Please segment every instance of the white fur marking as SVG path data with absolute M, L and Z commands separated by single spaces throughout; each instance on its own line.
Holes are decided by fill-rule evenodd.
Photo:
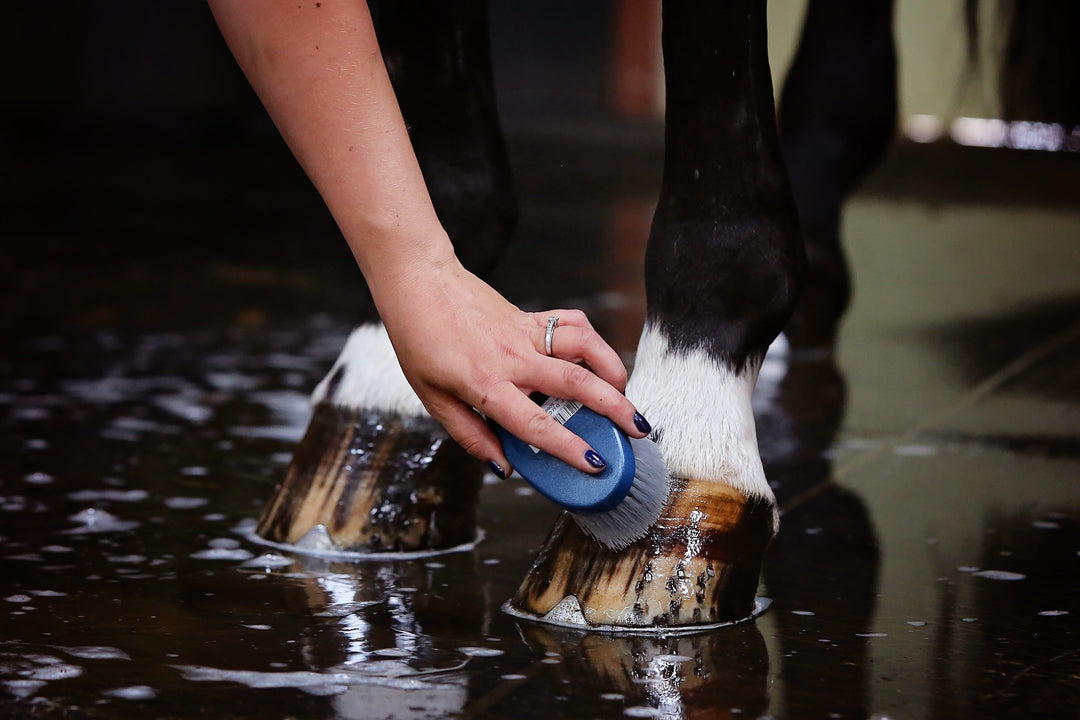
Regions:
M 407 416 L 427 417 L 428 413 L 404 376 L 384 326 L 380 322 L 355 328 L 331 370 L 315 389 L 311 397 L 312 404 L 327 400 L 334 405 L 353 409 L 395 413 Z M 332 378 L 338 373 L 340 367 L 343 373 L 331 396 L 327 397 Z
M 643 331 L 637 351 L 635 368 L 627 387 L 627 396 L 659 432 L 659 445 L 668 468 L 673 476 L 721 482 L 739 490 L 749 497 L 776 502 L 773 493 L 765 478 L 758 450 L 751 398 L 759 367 L 751 364 L 737 375 L 701 350 L 673 351 L 666 338 L 654 324 L 648 323 Z

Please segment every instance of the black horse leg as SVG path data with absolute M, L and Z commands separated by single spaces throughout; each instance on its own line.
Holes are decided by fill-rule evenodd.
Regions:
M 697 2 L 669 0 L 663 5 L 663 43 L 667 89 L 666 149 L 663 181 L 646 257 L 647 317 L 627 395 L 653 424 L 664 458 L 675 479 L 667 508 L 646 538 L 615 554 L 583 536 L 570 521 L 556 527 L 512 603 L 522 613 L 549 619 L 579 618 L 578 624 L 681 625 L 736 620 L 751 613 L 763 553 L 775 531 L 775 500 L 761 467 L 750 397 L 765 350 L 785 324 L 798 294 L 805 258 L 779 147 L 767 51 L 764 0 Z
M 475 533 L 475 505 L 483 467 L 467 455 L 428 414 L 404 378 L 384 328 L 374 317 L 353 332 L 335 364 L 313 394 L 314 414 L 283 481 L 274 492 L 260 520 L 257 532 L 271 540 L 310 544 L 324 549 L 369 551 L 441 549 L 472 541 Z M 370 6 L 382 53 L 435 209 L 465 267 L 482 277 L 494 266 L 511 234 L 518 213 L 506 153 L 497 119 L 489 53 L 486 3 L 481 0 L 372 0 Z
M 483 278 L 499 259 L 516 223 L 518 209 L 508 159 L 498 120 L 492 75 L 486 0 L 373 0 L 369 2 L 382 53 L 435 209 L 465 267 Z
M 842 204 L 868 172 L 876 165 L 892 137 L 896 120 L 896 59 L 892 33 L 893 0 L 811 0 L 797 53 L 784 85 L 780 107 L 781 140 L 810 263 L 805 291 L 784 333 L 794 347 L 806 348 L 833 346 L 837 327 L 850 297 L 850 279 L 839 234 Z

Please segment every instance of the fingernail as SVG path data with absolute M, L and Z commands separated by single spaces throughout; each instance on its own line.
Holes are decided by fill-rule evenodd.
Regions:
M 498 464 L 493 461 L 488 460 L 487 464 L 491 471 L 498 477 L 505 480 L 507 477 L 505 470 Z
M 652 430 L 650 423 L 639 412 L 635 412 L 633 418 L 633 422 L 636 428 L 642 433 L 649 434 Z
M 594 468 L 603 470 L 606 467 L 606 463 L 602 457 L 594 450 L 590 449 L 584 453 L 585 460 Z

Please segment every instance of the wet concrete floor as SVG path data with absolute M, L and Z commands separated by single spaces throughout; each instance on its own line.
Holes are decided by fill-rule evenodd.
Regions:
M 1080 210 L 1075 203 L 1080 176 L 1076 159 L 910 145 L 896 149 L 849 208 L 844 228 L 857 290 L 834 356 L 769 358 L 756 396 L 761 450 L 783 510 L 782 531 L 770 551 L 759 594 L 773 603 L 757 621 L 697 636 L 667 639 L 611 638 L 520 623 L 499 610 L 523 576 L 557 512 L 519 480 L 487 481 L 479 510 L 485 538 L 468 552 L 389 562 L 327 562 L 260 546 L 243 533 L 280 477 L 307 420 L 306 395 L 332 362 L 349 329 L 357 290 L 355 271 L 312 194 L 285 160 L 234 150 L 164 155 L 121 148 L 19 158 L 2 257 L 0 390 L 0 717 L 589 718 L 640 717 L 912 718 L 1073 716 L 1080 696 Z M 497 273 L 497 285 L 523 306 L 582 306 L 630 363 L 643 312 L 640 269 L 656 176 L 650 161 L 612 173 L 601 151 L 555 156 L 517 146 L 524 215 L 516 243 Z M 942 185 L 945 165 L 960 184 Z

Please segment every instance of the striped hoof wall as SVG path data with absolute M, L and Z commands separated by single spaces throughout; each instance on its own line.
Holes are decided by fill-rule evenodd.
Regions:
M 749 500 L 738 490 L 717 482 L 675 479 L 669 501 L 658 521 L 644 538 L 616 553 L 586 536 L 566 514 L 559 519 L 507 609 L 516 616 L 559 625 L 614 632 L 653 629 L 666 632 L 677 628 L 687 631 L 744 620 L 755 614 L 755 597 L 763 556 L 775 532 L 775 506 L 768 500 Z
M 439 550 L 474 542 L 476 534 L 476 505 L 484 471 L 482 464 L 467 455 L 434 420 L 384 412 L 360 411 L 322 402 L 317 403 L 305 435 L 297 447 L 283 481 L 276 488 L 260 518 L 255 532 L 269 541 L 294 544 L 318 535 L 320 551 L 383 552 Z

